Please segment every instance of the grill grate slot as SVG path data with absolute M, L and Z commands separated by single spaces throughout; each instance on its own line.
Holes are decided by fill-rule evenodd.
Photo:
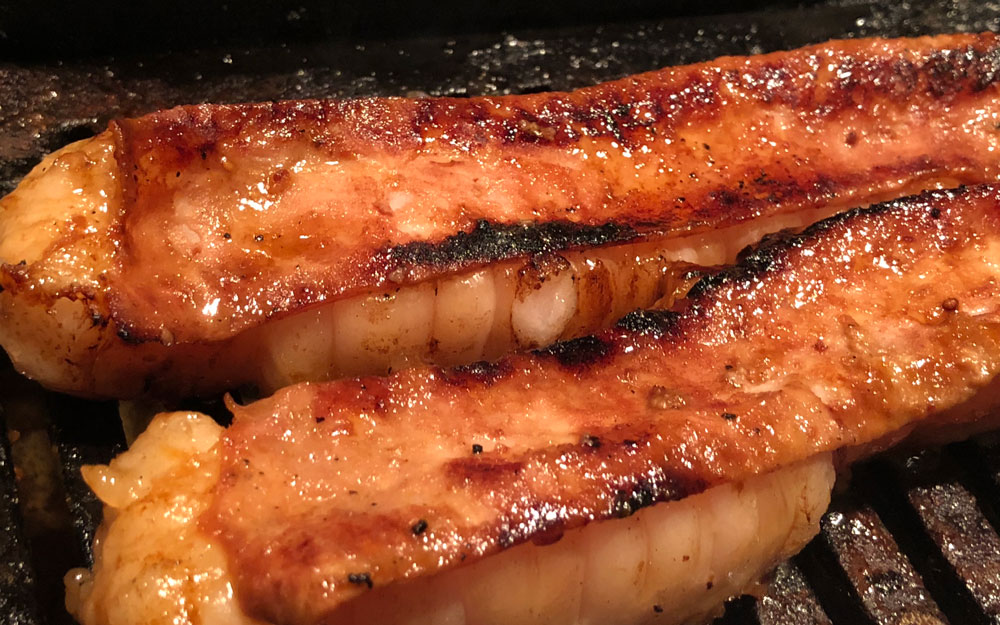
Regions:
M 907 497 L 925 531 L 965 591 L 956 593 L 964 597 L 966 592 L 975 605 L 976 614 L 967 614 L 969 622 L 1000 623 L 1000 537 L 980 507 L 976 496 L 964 485 L 963 472 L 954 460 L 960 446 L 954 446 L 944 453 L 932 450 L 913 455 L 904 462 L 894 459 L 893 465 L 907 490 Z
M 756 615 L 761 625 L 832 625 L 830 618 L 823 610 L 815 593 L 807 581 L 800 567 L 792 560 L 779 566 L 775 573 L 775 577 L 768 592 L 756 605 Z
M 929 497 L 936 497 L 941 504 L 946 492 L 954 493 L 956 500 L 947 504 L 960 504 L 960 498 L 965 497 L 965 505 L 978 513 L 973 497 L 957 483 L 953 468 L 942 460 L 941 454 L 936 451 L 926 451 L 904 458 L 896 456 L 863 465 L 855 475 L 856 482 L 867 495 L 923 580 L 929 592 L 953 624 L 972 624 L 989 622 L 982 608 L 970 589 L 973 584 L 954 568 L 947 557 L 947 523 L 943 510 L 918 510 L 918 506 L 927 502 Z M 951 554 L 957 560 L 958 554 Z M 966 571 L 971 568 L 967 562 Z
M 17 489 L 17 502 L 21 523 L 20 527 L 27 553 L 22 563 L 34 572 L 33 612 L 38 618 L 37 622 L 52 625 L 68 625 L 73 622 L 63 607 L 64 599 L 63 575 L 71 568 L 83 564 L 85 550 L 72 536 L 69 510 L 66 502 L 62 471 L 49 429 L 54 397 L 36 384 L 16 375 L 4 358 L 0 363 L 0 407 L 3 411 L 6 440 L 9 444 L 10 459 L 14 467 L 14 480 L 9 486 Z
M 810 580 L 820 593 L 836 623 L 872 623 L 880 625 L 892 625 L 910 622 L 918 615 L 928 625 L 948 622 L 930 597 L 920 577 L 906 557 L 899 549 L 893 535 L 870 506 L 857 500 L 851 493 L 838 500 L 821 522 L 822 532 L 812 546 L 814 562 L 823 565 L 822 571 L 812 568 Z M 839 568 L 848 580 L 851 589 L 846 598 L 852 602 L 859 602 L 860 614 L 837 614 L 837 609 L 829 605 L 831 597 L 822 595 L 823 579 L 835 569 Z
M 56 443 L 56 451 L 59 457 L 66 496 L 75 537 L 87 566 L 92 565 L 91 550 L 95 530 L 102 517 L 102 504 L 84 482 L 81 472 L 82 466 L 88 464 L 106 464 L 116 455 L 125 449 L 125 442 L 116 402 L 89 402 L 63 396 L 54 399 L 54 414 L 50 430 Z
M 0 530 L 2 534 L 0 538 L 0 621 L 13 625 L 34 625 L 41 622 L 38 615 L 36 574 L 32 566 L 20 512 L 14 468 L 6 434 L 0 442 Z M 6 419 L 0 409 L 0 423 L 7 434 Z

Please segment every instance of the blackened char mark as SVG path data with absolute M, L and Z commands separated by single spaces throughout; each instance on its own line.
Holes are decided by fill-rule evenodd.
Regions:
M 736 265 L 700 280 L 689 291 L 687 297 L 697 305 L 697 300 L 711 296 L 712 292 L 726 284 L 759 280 L 766 273 L 779 270 L 783 265 L 789 251 L 821 237 L 828 230 L 840 224 L 865 215 L 872 216 L 903 207 L 909 210 L 923 211 L 932 219 L 940 219 L 941 211 L 937 204 L 969 192 L 967 186 L 963 185 L 955 189 L 945 190 L 931 190 L 915 195 L 841 213 L 811 225 L 799 234 L 785 231 L 765 236 L 754 251 L 748 255 Z M 972 193 L 990 193 L 990 185 L 979 185 L 973 188 Z
M 533 352 L 538 356 L 552 356 L 558 361 L 560 365 L 568 369 L 581 370 L 600 364 L 610 358 L 614 348 L 613 344 L 595 336 L 587 336 L 554 344 L 547 348 Z
M 471 232 L 462 232 L 451 236 L 438 243 L 414 242 L 393 247 L 388 250 L 389 259 L 401 266 L 412 269 L 426 268 L 443 269 L 479 263 L 500 261 L 514 257 L 548 253 L 573 248 L 605 245 L 634 239 L 639 235 L 632 226 L 610 223 L 596 226 L 562 222 L 503 224 L 480 219 Z
M 826 230 L 861 211 L 879 211 L 887 209 L 888 205 L 877 205 L 867 209 L 858 209 L 837 215 L 814 224 L 800 233 L 784 231 L 766 235 L 751 252 L 741 259 L 739 263 L 716 273 L 708 275 L 695 283 L 687 293 L 687 299 L 693 301 L 696 307 L 698 300 L 711 297 L 711 293 L 727 284 L 756 281 L 769 272 L 779 270 L 790 250 L 801 245 L 818 236 Z
M 707 484 L 702 480 L 678 478 L 671 478 L 662 473 L 656 476 L 639 478 L 636 482 L 617 489 L 611 501 L 610 516 L 620 518 L 628 517 L 641 509 L 661 502 L 678 500 L 688 496 L 702 492 L 707 488 Z
M 971 80 L 973 90 L 980 91 L 995 83 L 1000 73 L 1000 48 L 991 47 L 981 51 L 972 46 L 968 46 L 965 50 L 936 51 L 929 57 L 927 64 L 929 69 L 928 90 L 937 97 L 957 92 L 966 82 Z
M 476 385 L 487 387 L 491 386 L 498 381 L 509 376 L 514 371 L 509 361 L 503 360 L 495 363 L 484 361 L 443 369 L 441 373 L 443 380 L 452 385 L 467 388 Z
M 784 231 L 777 233 L 766 235 L 754 250 L 743 258 L 738 264 L 712 275 L 708 275 L 694 284 L 687 294 L 688 299 L 697 299 L 707 295 L 713 290 L 727 283 L 757 279 L 764 274 L 775 268 L 790 248 L 800 244 L 805 240 L 811 229 L 799 234 Z
M 675 312 L 667 310 L 636 310 L 626 315 L 618 321 L 617 328 L 636 334 L 653 336 L 658 338 L 668 333 L 674 326 L 679 315 Z

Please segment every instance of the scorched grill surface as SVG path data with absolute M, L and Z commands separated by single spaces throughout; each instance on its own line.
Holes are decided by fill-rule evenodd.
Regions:
M 899 36 L 1000 29 L 1000 7 L 993 3 L 961 0 L 922 3 L 842 1 L 754 12 L 552 30 L 367 42 L 328 42 L 100 58 L 91 60 L 0 63 L 0 192 L 9 191 L 47 152 L 100 131 L 112 117 L 136 115 L 181 103 L 228 102 L 293 98 L 423 94 L 460 96 L 570 89 L 668 65 L 706 60 L 725 54 L 754 54 L 837 38 L 861 36 Z M 857 467 L 822 521 L 822 532 L 799 556 L 778 568 L 769 591 L 760 601 L 747 597 L 731 601 L 717 625 L 826 624 L 845 625 L 950 623 L 954 625 L 1000 623 L 1000 435 L 989 435 L 936 450 L 880 458 Z M 62 574 L 71 567 L 90 565 L 90 545 L 102 511 L 78 474 L 81 464 L 106 462 L 125 445 L 115 402 L 89 402 L 49 393 L 17 375 L 0 355 L 0 423 L 5 431 L 0 451 L 0 622 L 12 625 L 72 624 L 63 606 Z M 192 406 L 221 415 L 218 403 Z

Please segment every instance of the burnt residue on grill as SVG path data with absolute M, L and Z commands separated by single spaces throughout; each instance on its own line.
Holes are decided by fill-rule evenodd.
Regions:
M 19 530 L 7 534 L 7 541 L 20 552 L 18 559 L 0 561 L 0 579 L 9 578 L 25 584 L 24 589 L 31 589 L 30 601 L 20 608 L 24 613 L 0 614 L 0 622 L 10 622 L 34 612 L 40 620 L 20 622 L 56 625 L 73 622 L 62 608 L 64 592 L 61 577 L 72 567 L 86 561 L 90 546 L 78 540 L 68 502 L 61 460 L 53 446 L 52 415 L 58 398 L 15 373 L 3 355 L 0 359 L 0 400 L 6 437 L 4 453 L 13 467 L 13 480 L 4 487 L 16 487 L 16 496 L 7 501 L 16 503 L 16 509 L 8 511 L 12 518 L 20 519 Z M 11 592 L 10 598 L 16 598 L 19 592 Z

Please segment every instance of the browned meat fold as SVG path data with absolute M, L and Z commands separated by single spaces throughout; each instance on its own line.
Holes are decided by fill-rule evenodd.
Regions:
M 574 318 L 610 293 L 622 307 L 648 306 L 678 281 L 680 261 L 710 264 L 732 260 L 736 250 L 769 231 L 922 189 L 996 180 L 998 44 L 994 34 L 907 39 L 837 41 L 792 51 L 669 68 L 571 92 L 488 98 L 373 99 L 182 107 L 112 124 L 110 131 L 47 158 L 0 207 L 0 341 L 23 371 L 55 388 L 86 395 L 201 394 L 251 382 L 270 389 L 287 382 L 394 368 L 420 361 L 464 362 L 595 330 L 604 317 Z M 576 306 L 576 290 L 553 291 L 518 314 L 514 308 L 545 282 L 545 274 L 514 295 L 519 279 L 537 269 L 603 262 L 562 258 L 563 252 L 641 243 L 655 247 L 618 254 L 629 264 L 645 259 L 648 274 L 601 278 L 602 295 Z M 477 304 L 452 316 L 453 296 L 474 290 Z M 486 264 L 510 262 L 503 277 L 477 275 Z M 409 360 L 400 364 L 386 354 L 402 354 Z M 378 308 L 392 299 L 400 310 Z

